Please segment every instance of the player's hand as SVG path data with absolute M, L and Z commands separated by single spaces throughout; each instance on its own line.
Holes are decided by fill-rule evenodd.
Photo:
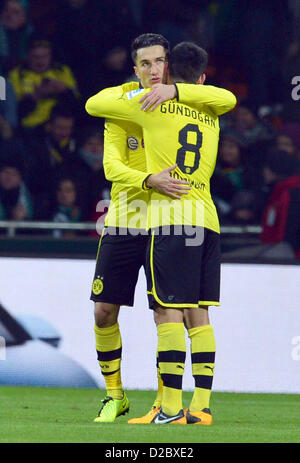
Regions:
M 189 182 L 185 180 L 176 179 L 170 176 L 170 174 L 178 165 L 174 165 L 165 169 L 159 173 L 150 175 L 147 180 L 146 185 L 149 187 L 154 188 L 160 192 L 174 199 L 181 199 L 181 195 L 187 195 L 190 189 Z
M 150 92 L 146 93 L 138 102 L 143 103 L 140 109 L 146 111 L 151 108 L 151 112 L 158 107 L 162 103 L 168 100 L 175 98 L 176 94 L 176 90 L 175 85 L 155 84 L 152 88 Z

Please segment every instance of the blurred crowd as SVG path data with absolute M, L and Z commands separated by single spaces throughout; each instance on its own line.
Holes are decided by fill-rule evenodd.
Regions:
M 263 240 L 269 242 L 287 239 L 296 251 L 300 249 L 300 110 L 300 88 L 294 78 L 300 74 L 300 2 L 296 0 L 202 0 L 4 0 L 0 0 L 0 74 L 6 78 L 6 99 L 0 102 L 0 220 L 22 220 L 89 221 L 94 219 L 97 201 L 109 198 L 110 184 L 106 181 L 103 170 L 103 123 L 92 119 L 83 110 L 87 98 L 103 88 L 134 79 L 130 51 L 131 40 L 138 35 L 149 31 L 163 34 L 172 46 L 183 40 L 193 40 L 209 52 L 207 83 L 224 87 L 234 92 L 239 101 L 235 111 L 220 118 L 221 132 L 218 158 L 211 189 L 223 225 L 263 225 Z

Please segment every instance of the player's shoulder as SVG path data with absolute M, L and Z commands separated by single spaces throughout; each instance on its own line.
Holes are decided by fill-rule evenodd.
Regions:
M 148 89 L 141 88 L 139 82 L 134 81 L 132 82 L 128 82 L 121 85 L 122 90 L 127 99 L 127 100 L 131 100 L 140 94 L 146 91 L 148 91 Z
M 138 81 L 132 81 L 130 82 L 126 82 L 121 85 L 121 87 L 125 94 L 126 93 L 131 91 L 138 90 L 140 87 L 140 85 Z

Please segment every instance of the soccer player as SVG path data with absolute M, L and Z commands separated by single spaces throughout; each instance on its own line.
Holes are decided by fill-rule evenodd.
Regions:
M 118 318 L 119 310 L 121 305 L 133 306 L 135 288 L 140 268 L 144 265 L 148 235 L 146 231 L 146 207 L 141 209 L 139 213 L 129 210 L 128 205 L 137 199 L 146 206 L 148 201 L 148 193 L 145 183 L 147 177 L 142 128 L 130 122 L 106 120 L 105 131 L 104 166 L 106 178 L 112 182 L 111 201 L 99 245 L 91 297 L 95 304 L 95 333 L 97 354 L 101 370 L 106 383 L 107 397 L 103 400 L 96 422 L 113 422 L 117 417 L 129 411 L 129 402 L 123 390 L 121 375 L 121 364 L 122 344 Z M 136 74 L 142 86 L 146 88 L 165 81 L 167 73 L 167 62 L 169 51 L 168 41 L 159 34 L 144 34 L 133 42 L 132 51 Z M 169 174 L 173 167 L 169 167 L 151 178 L 151 185 L 174 198 L 184 193 L 187 181 L 172 178 Z M 122 85 L 122 91 L 134 93 L 141 86 L 137 81 Z M 162 383 L 158 376 L 158 391 L 153 408 L 157 410 L 161 403 Z
M 212 424 L 209 402 L 214 368 L 215 344 L 213 329 L 209 322 L 208 307 L 219 304 L 220 261 L 219 224 L 217 214 L 210 193 L 210 178 L 214 170 L 218 148 L 219 128 L 218 116 L 232 109 L 236 103 L 236 99 L 232 93 L 215 87 L 199 85 L 192 86 L 185 83 L 203 84 L 205 79 L 204 73 L 207 62 L 207 53 L 195 44 L 185 42 L 176 46 L 172 52 L 170 62 L 170 74 L 176 83 L 173 87 L 174 94 L 181 103 L 175 100 L 162 104 L 153 111 L 141 111 L 138 92 L 125 94 L 120 87 L 104 90 L 87 101 L 86 109 L 89 114 L 100 117 L 111 117 L 134 122 L 143 127 L 148 172 L 156 173 L 170 165 L 178 165 L 172 174 L 176 177 L 189 180 L 191 189 L 186 196 L 176 201 L 169 199 L 153 188 L 148 206 L 148 226 L 151 230 L 151 241 L 148 249 L 147 280 L 150 308 L 154 309 L 158 335 L 159 366 L 163 383 L 161 409 L 152 420 L 158 424 L 172 423 L 177 424 Z M 186 416 L 182 408 L 182 381 L 186 352 L 183 318 L 185 309 L 189 314 L 188 328 L 191 345 L 193 376 L 195 380 L 194 394 Z M 198 110 L 193 109 L 191 99 L 191 86 L 194 100 L 198 94 Z M 187 246 L 192 231 L 195 235 L 193 245 Z

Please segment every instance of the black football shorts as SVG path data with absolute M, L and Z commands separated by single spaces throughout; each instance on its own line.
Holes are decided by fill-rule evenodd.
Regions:
M 219 306 L 220 288 L 220 235 L 214 231 L 200 227 L 195 228 L 197 234 L 193 237 L 191 228 L 188 232 L 178 230 L 179 227 L 172 226 L 169 234 L 165 234 L 162 227 L 151 232 L 147 248 L 147 257 L 146 270 L 149 307 L 154 310 L 157 305 L 164 307 L 185 308 L 196 308 L 200 306 Z
M 142 234 L 133 235 L 128 233 L 123 235 L 113 235 L 109 233 L 109 229 L 104 228 L 99 244 L 96 262 L 95 272 L 92 286 L 92 290 L 90 299 L 95 302 L 104 302 L 119 305 L 134 306 L 134 294 L 140 268 L 145 265 L 147 243 L 148 241 L 148 235 Z

